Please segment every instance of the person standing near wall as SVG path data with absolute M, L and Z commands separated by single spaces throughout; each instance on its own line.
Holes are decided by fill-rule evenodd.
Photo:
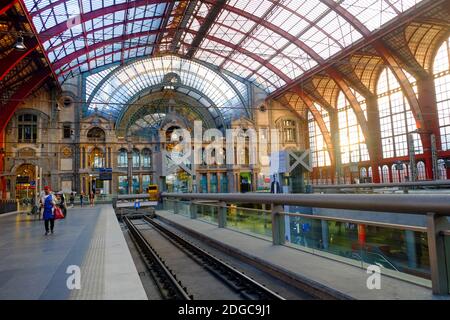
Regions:
M 94 206 L 95 195 L 92 191 L 89 196 L 90 204 L 91 207 L 95 207 Z
M 84 198 L 83 193 L 80 193 L 80 197 L 79 195 L 80 199 L 80 206 L 83 207 L 83 196 Z
M 53 212 L 53 210 L 56 204 L 53 194 L 51 194 L 51 191 L 49 186 L 45 186 L 44 189 L 45 194 L 43 204 L 44 211 L 43 215 L 45 227 L 45 235 L 48 235 L 50 231 L 52 235 L 54 231 L 54 222 L 55 218 Z
M 75 197 L 73 192 L 71 192 L 69 200 L 69 202 L 72 209 L 74 206 Z

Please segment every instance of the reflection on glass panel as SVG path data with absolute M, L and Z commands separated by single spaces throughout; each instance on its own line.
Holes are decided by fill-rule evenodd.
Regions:
M 377 265 L 382 268 L 383 272 L 398 277 L 402 278 L 409 274 L 408 279 L 423 283 L 428 283 L 430 276 L 430 264 L 428 254 L 428 246 L 426 233 L 375 226 L 359 225 L 354 223 L 313 219 L 302 216 L 289 216 L 290 233 L 288 238 L 288 244 L 300 247 L 302 249 L 313 253 L 324 254 L 328 257 L 348 262 L 358 266 Z
M 147 188 L 151 183 L 151 176 L 149 175 L 142 175 L 142 188 L 143 192 L 147 190 Z
M 121 194 L 128 194 L 128 181 L 127 176 L 118 176 L 118 193 Z
M 132 179 L 132 193 L 135 194 L 139 194 L 140 192 L 140 183 L 139 176 L 133 176 Z

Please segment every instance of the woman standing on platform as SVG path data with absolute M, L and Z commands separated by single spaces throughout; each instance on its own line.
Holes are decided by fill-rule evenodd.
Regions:
M 89 196 L 90 204 L 91 207 L 95 207 L 94 206 L 95 195 L 92 191 Z
M 49 230 L 53 235 L 54 224 L 55 216 L 54 218 L 53 210 L 55 206 L 56 203 L 54 198 L 50 191 L 50 187 L 46 186 L 44 188 L 45 195 L 43 198 L 45 199 L 43 204 L 44 210 L 43 216 L 45 225 L 45 231 L 46 229 L 45 235 L 49 235 Z

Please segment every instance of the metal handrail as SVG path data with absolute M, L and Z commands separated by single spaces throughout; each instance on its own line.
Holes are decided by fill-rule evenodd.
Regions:
M 374 183 L 352 184 L 330 185 L 312 185 L 313 189 L 349 189 L 372 188 L 382 188 L 405 187 L 439 187 L 446 186 L 450 187 L 450 180 L 436 180 L 434 181 L 424 181 L 414 182 L 392 183 Z
M 391 213 L 402 213 L 420 215 L 425 215 L 431 212 L 441 215 L 450 216 L 450 195 L 415 195 L 403 194 L 399 195 L 395 194 L 321 194 L 225 194 L 163 193 L 162 196 L 189 200 L 213 200 L 231 203 L 245 203 L 264 204 L 287 205 L 320 208 L 326 208 L 369 211 Z M 137 198 L 138 194 L 133 197 Z

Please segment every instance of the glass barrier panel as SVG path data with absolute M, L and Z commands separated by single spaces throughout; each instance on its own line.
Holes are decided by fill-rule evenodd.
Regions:
M 231 206 L 227 208 L 226 227 L 240 231 L 262 236 L 272 238 L 272 224 L 271 213 L 268 211 L 247 209 L 245 208 L 240 208 Z
M 190 217 L 190 202 L 184 202 L 180 201 L 179 203 L 178 201 L 178 214 L 188 217 Z
M 215 206 L 203 204 L 198 204 L 197 202 L 196 206 L 197 214 L 197 219 L 204 221 L 209 223 L 218 224 L 218 216 L 219 208 Z
M 175 210 L 174 209 L 174 202 L 176 201 L 173 201 L 175 200 L 165 199 L 163 203 L 163 206 L 164 210 L 171 211 Z
M 321 219 L 313 219 L 302 216 L 286 215 L 286 237 L 287 243 L 303 250 L 355 265 L 365 269 L 372 264 L 381 268 L 382 273 L 427 286 L 431 285 L 430 267 L 428 254 L 427 233 L 423 232 L 384 227 Z

